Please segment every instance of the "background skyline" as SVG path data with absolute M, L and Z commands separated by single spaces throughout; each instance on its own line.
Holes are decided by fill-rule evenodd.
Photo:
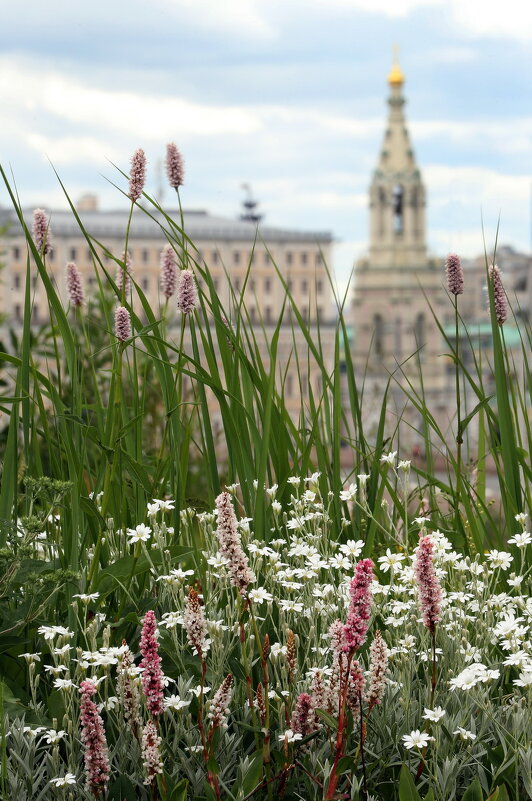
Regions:
M 378 156 L 387 117 L 388 74 L 395 42 L 401 46 L 400 62 L 405 76 L 406 115 L 415 153 L 427 190 L 427 232 L 430 251 L 441 257 L 453 249 L 465 257 L 483 252 L 482 215 L 488 248 L 492 245 L 500 213 L 500 241 L 529 252 L 531 225 L 531 69 L 532 9 L 515 0 L 493 10 L 477 0 L 315 0 L 309 2 L 249 0 L 172 0 L 130 1 L 125 16 L 118 5 L 97 0 L 84 8 L 53 0 L 45 5 L 26 3 L 24 16 L 14 7 L 3 8 L 4 43 L 0 51 L 0 160 L 5 168 L 12 169 L 23 205 L 65 206 L 65 200 L 49 162 L 50 158 L 74 200 L 87 191 L 98 194 L 102 208 L 117 208 L 126 203 L 105 178 L 127 187 L 109 161 L 128 171 L 132 151 L 143 146 L 149 161 L 147 190 L 156 193 L 162 181 L 167 206 L 174 200 L 160 166 L 167 141 L 175 141 L 184 155 L 186 174 L 181 196 L 185 208 L 200 208 L 229 217 L 239 215 L 243 183 L 251 184 L 266 225 L 331 232 L 337 241 L 333 263 L 340 285 L 345 285 L 352 264 L 365 250 L 368 239 L 367 191 Z M 10 203 L 2 186 L 0 204 Z

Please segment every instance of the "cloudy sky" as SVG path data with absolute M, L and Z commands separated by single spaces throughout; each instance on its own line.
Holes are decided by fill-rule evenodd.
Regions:
M 416 154 L 428 191 L 428 237 L 431 250 L 441 255 L 452 249 L 471 256 L 483 251 L 481 217 L 490 243 L 500 214 L 500 240 L 521 249 L 530 249 L 532 165 L 532 4 L 519 0 L 275 0 L 96 0 L 84 4 L 63 0 L 26 0 L 21 4 L 2 2 L 0 58 L 0 162 L 13 172 L 23 204 L 65 206 L 50 160 L 75 198 L 88 191 L 98 193 L 103 207 L 117 207 L 123 202 L 107 179 L 120 181 L 111 161 L 127 170 L 131 152 L 143 146 L 150 162 L 148 190 L 157 192 L 162 180 L 161 161 L 167 141 L 174 140 L 187 161 L 183 204 L 231 217 L 238 215 L 243 183 L 251 184 L 267 223 L 301 229 L 331 231 L 337 241 L 334 265 L 341 283 L 367 245 L 367 190 L 385 125 L 387 82 L 394 44 L 399 44 L 406 79 L 407 115 Z M 9 202 L 2 186 L 0 204 Z

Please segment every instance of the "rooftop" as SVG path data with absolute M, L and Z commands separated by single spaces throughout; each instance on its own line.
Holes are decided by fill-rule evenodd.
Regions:
M 331 243 L 332 233 L 324 231 L 305 231 L 285 229 L 264 225 L 257 227 L 255 223 L 213 215 L 203 210 L 183 210 L 184 229 L 188 237 L 193 241 L 208 240 L 213 242 L 232 241 L 257 241 L 289 243 Z M 129 214 L 129 208 L 122 210 L 78 210 L 79 216 L 88 233 L 98 239 L 108 237 L 124 237 Z M 161 212 L 149 210 L 150 217 L 135 207 L 130 233 L 130 239 L 166 239 L 160 227 L 170 228 L 168 223 Z M 66 237 L 79 235 L 79 226 L 71 210 L 44 209 L 49 216 L 52 236 Z M 0 208 L 0 226 L 10 223 L 10 235 L 20 233 L 20 227 L 14 210 Z M 170 209 L 165 212 L 176 224 L 180 226 L 180 213 L 178 209 Z M 33 209 L 24 209 L 24 216 L 27 226 L 31 230 L 33 218 Z

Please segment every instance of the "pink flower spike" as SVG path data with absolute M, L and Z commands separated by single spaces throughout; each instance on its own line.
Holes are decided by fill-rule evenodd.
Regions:
M 176 255 L 174 250 L 170 244 L 167 244 L 161 252 L 160 263 L 160 278 L 161 290 L 164 296 L 168 299 L 175 293 L 177 284 L 177 272 Z
M 146 774 L 145 785 L 150 785 L 156 779 L 157 775 L 163 773 L 163 766 L 160 749 L 162 738 L 158 735 L 156 725 L 150 719 L 143 728 L 142 739 L 142 756 L 143 764 Z
M 228 674 L 216 692 L 211 702 L 208 717 L 211 722 L 211 733 L 217 728 L 226 729 L 232 692 L 233 678 L 232 674 Z
M 66 283 L 71 305 L 75 308 L 80 308 L 84 303 L 84 293 L 82 279 L 78 269 L 75 263 L 71 262 L 66 265 Z
M 38 208 L 33 211 L 33 238 L 35 245 L 42 257 L 52 252 L 52 242 L 51 233 L 47 216 L 43 209 Z
M 306 693 L 302 693 L 297 698 L 291 720 L 290 729 L 295 733 L 299 733 L 304 737 L 316 731 L 318 727 L 312 699 L 310 695 Z
M 456 296 L 463 293 L 464 281 L 463 270 L 459 256 L 455 254 L 449 254 L 446 260 L 446 270 L 448 286 L 448 291 Z
M 120 342 L 125 342 L 132 337 L 132 333 L 131 320 L 129 312 L 124 306 L 118 306 L 115 311 L 115 335 Z
M 493 289 L 495 311 L 498 324 L 502 326 L 506 320 L 508 315 L 507 300 L 502 282 L 500 270 L 497 265 L 491 265 L 489 269 L 489 277 L 492 283 Z
M 386 684 L 386 675 L 388 664 L 388 657 L 389 653 L 386 644 L 382 638 L 380 631 L 377 631 L 370 648 L 370 675 L 369 680 L 368 703 L 369 710 L 381 703 Z
M 350 594 L 351 600 L 346 623 L 344 627 L 344 636 L 345 640 L 343 648 L 345 653 L 352 654 L 359 649 L 365 641 L 367 633 L 373 600 L 370 588 L 373 578 L 373 562 L 369 559 L 363 559 L 355 565 L 355 573 L 350 585 Z
M 414 572 L 418 587 L 418 595 L 423 617 L 423 623 L 434 636 L 436 624 L 440 619 L 441 610 L 442 592 L 433 562 L 434 546 L 431 535 L 427 535 L 420 538 L 416 553 L 416 557 L 414 565 Z
M 228 560 L 227 568 L 233 585 L 238 589 L 241 595 L 245 595 L 248 585 L 256 580 L 255 575 L 249 566 L 248 559 L 242 548 L 240 535 L 237 525 L 237 521 L 232 502 L 231 495 L 227 492 L 222 492 L 216 499 L 216 506 L 218 514 L 218 524 L 216 534 L 219 542 L 221 555 Z
M 179 272 L 177 292 L 177 304 L 178 310 L 184 314 L 188 314 L 198 307 L 198 300 L 196 283 L 193 272 L 189 268 Z
M 137 149 L 132 158 L 131 163 L 129 189 L 129 196 L 134 203 L 141 197 L 144 187 L 146 175 L 146 157 L 144 151 L 141 149 Z
M 110 772 L 106 738 L 102 719 L 92 697 L 97 692 L 94 682 L 86 680 L 81 682 L 79 690 L 81 695 L 80 712 L 81 738 L 85 751 L 84 755 L 87 789 L 97 798 L 101 797 L 105 792 Z
M 190 586 L 184 613 L 183 618 L 189 644 L 196 650 L 200 659 L 203 660 L 205 656 L 206 648 L 207 625 L 199 598 L 198 594 L 194 588 Z
M 176 189 L 183 184 L 184 176 L 184 169 L 183 160 L 180 152 L 175 143 L 170 143 L 167 145 L 166 166 L 168 179 L 170 186 Z
M 143 670 L 141 677 L 142 686 L 146 700 L 148 710 L 152 716 L 161 715 L 164 710 L 164 692 L 163 675 L 160 667 L 161 659 L 158 653 L 158 644 L 156 636 L 156 621 L 154 612 L 149 609 L 144 618 L 140 641 L 140 650 L 143 657 L 139 665 Z

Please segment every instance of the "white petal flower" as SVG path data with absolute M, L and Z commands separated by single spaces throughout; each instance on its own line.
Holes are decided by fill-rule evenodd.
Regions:
M 424 748 L 428 745 L 429 741 L 434 739 L 428 733 L 415 730 L 408 734 L 402 736 L 404 746 L 408 749 L 418 749 L 420 750 Z
M 297 741 L 302 739 L 303 735 L 300 733 L 293 732 L 291 729 L 287 729 L 283 734 L 279 735 L 279 740 L 287 742 L 289 744 Z
M 152 532 L 151 529 L 144 524 L 138 524 L 135 529 L 128 529 L 126 533 L 130 539 L 130 543 L 136 543 L 140 541 L 145 542 L 149 540 Z
M 51 779 L 49 783 L 53 785 L 57 788 L 62 788 L 66 787 L 70 785 L 76 784 L 76 778 L 74 774 L 67 772 L 64 777 L 59 777 Z
M 476 734 L 469 731 L 462 727 L 458 727 L 457 730 L 453 731 L 453 734 L 458 735 L 464 740 L 470 740 L 472 741 L 476 739 Z
M 424 712 L 423 719 L 429 720 L 433 722 L 439 722 L 439 720 L 445 716 L 446 712 L 439 706 L 432 710 L 428 708 L 424 708 Z

